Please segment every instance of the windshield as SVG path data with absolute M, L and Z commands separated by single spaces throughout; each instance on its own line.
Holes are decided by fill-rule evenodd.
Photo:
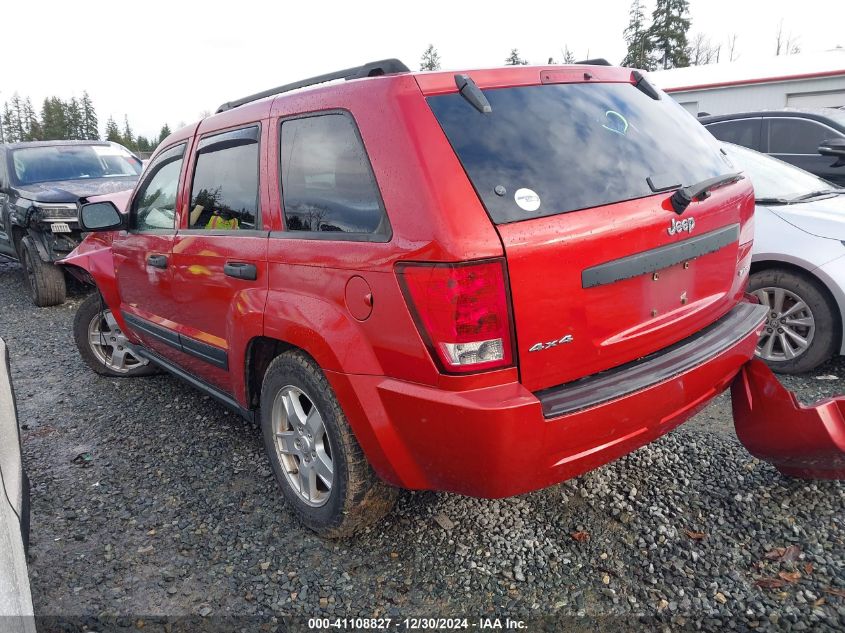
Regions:
M 648 179 L 659 191 L 688 185 L 733 171 L 720 154 L 716 140 L 674 100 L 666 96 L 656 101 L 628 83 L 573 83 L 483 90 L 493 110 L 484 115 L 458 93 L 428 97 L 428 102 L 494 222 L 503 223 L 568 212 L 653 195 Z
M 57 145 L 22 148 L 12 150 L 12 164 L 15 177 L 20 186 L 43 182 L 116 177 L 137 177 L 141 171 L 141 162 L 133 155 L 122 147 L 114 145 Z
M 725 142 L 724 149 L 730 159 L 736 163 L 737 167 L 746 173 L 754 186 L 756 200 L 781 200 L 788 201 L 810 193 L 833 189 L 834 185 L 827 181 L 799 168 L 755 151 Z

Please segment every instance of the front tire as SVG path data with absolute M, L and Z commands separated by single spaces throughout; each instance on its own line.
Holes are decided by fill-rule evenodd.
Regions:
M 265 374 L 262 387 L 260 408 L 262 433 L 267 454 L 278 483 L 286 499 L 302 523 L 323 537 L 332 538 L 347 537 L 382 518 L 394 505 L 398 491 L 380 480 L 368 463 L 324 374 L 309 356 L 299 350 L 282 354 L 272 361 Z
M 28 286 L 33 301 L 37 307 L 47 307 L 62 304 L 66 298 L 66 283 L 63 271 L 53 263 L 43 261 L 38 253 L 37 248 L 32 238 L 28 235 L 22 238 L 19 248 L 20 259 L 24 274 L 24 278 Z
M 823 287 L 811 277 L 791 270 L 774 268 L 753 273 L 749 278 L 748 292 L 756 296 L 769 310 L 765 327 L 755 354 L 767 363 L 774 372 L 789 374 L 795 374 L 810 371 L 832 357 L 836 351 L 838 342 L 839 317 L 837 309 Z
M 157 373 L 157 368 L 151 364 L 134 356 L 129 350 L 127 345 L 129 341 L 118 325 L 110 310 L 103 302 L 99 292 L 95 292 L 84 300 L 79 306 L 74 321 L 74 339 L 83 360 L 93 371 L 103 376 L 116 377 L 133 377 L 151 375 Z

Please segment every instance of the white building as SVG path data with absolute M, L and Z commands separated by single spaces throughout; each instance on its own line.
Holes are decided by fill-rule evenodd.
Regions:
M 649 73 L 650 80 L 673 97 L 695 116 L 701 113 L 720 114 L 790 107 L 834 107 L 845 106 L 845 49 L 838 48 L 820 53 L 807 53 L 763 59 L 752 59 L 660 71 Z

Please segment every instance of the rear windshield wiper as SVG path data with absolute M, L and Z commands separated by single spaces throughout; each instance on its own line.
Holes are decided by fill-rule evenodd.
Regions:
M 477 85 L 472 78 L 464 74 L 455 74 L 454 79 L 460 95 L 481 113 L 488 114 L 492 112 L 492 107 L 484 94 Z
M 822 190 L 815 191 L 795 197 L 790 199 L 790 202 L 798 202 L 808 200 L 824 195 L 840 195 L 845 193 L 845 189 L 828 189 Z
M 736 182 L 744 178 L 739 172 L 723 175 L 708 179 L 700 182 L 677 190 L 670 199 L 674 211 L 679 215 L 683 213 L 693 200 L 701 200 L 706 198 L 711 190 L 726 185 Z
M 790 200 L 783 198 L 779 198 L 772 197 L 768 198 L 756 198 L 755 201 L 756 204 L 771 205 L 785 205 L 790 204 Z

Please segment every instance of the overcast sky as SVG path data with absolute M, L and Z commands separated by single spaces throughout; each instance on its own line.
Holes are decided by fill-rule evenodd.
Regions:
M 0 65 L 0 103 L 15 93 L 31 97 L 38 111 L 45 95 L 69 98 L 87 89 L 97 109 L 101 130 L 110 114 L 121 123 L 126 113 L 135 132 L 152 137 L 166 121 L 172 128 L 198 119 L 204 111 L 214 111 L 220 103 L 280 84 L 377 59 L 397 57 L 416 70 L 422 52 L 430 42 L 440 51 L 444 69 L 499 66 L 514 46 L 531 63 L 545 63 L 550 56 L 560 59 L 565 45 L 579 58 L 602 56 L 617 64 L 626 53 L 622 33 L 627 23 L 630 0 L 581 2 L 520 0 L 475 2 L 454 0 L 372 1 L 261 2 L 253 0 L 190 2 L 150 0 L 127 2 L 91 0 L 6 0 L 2 9 L 4 61 Z M 738 35 L 737 47 L 742 59 L 773 55 L 778 21 L 784 19 L 784 30 L 798 38 L 803 52 L 823 51 L 845 43 L 845 11 L 840 0 L 691 0 L 692 33 L 703 31 L 715 42 L 725 42 L 732 32 Z M 649 13 L 655 2 L 647 1 Z

